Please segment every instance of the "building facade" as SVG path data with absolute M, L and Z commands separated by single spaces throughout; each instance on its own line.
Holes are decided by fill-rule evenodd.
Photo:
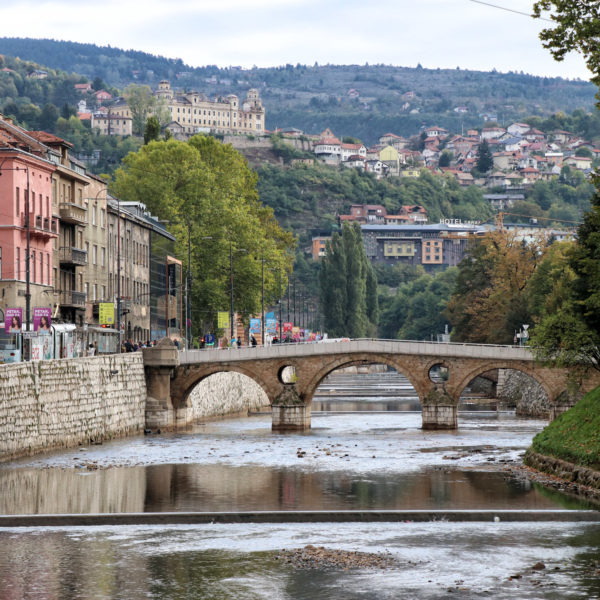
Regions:
M 361 225 L 362 234 L 366 255 L 371 261 L 394 265 L 399 263 L 413 265 L 421 265 L 428 271 L 443 269 L 458 265 L 464 256 L 470 239 L 485 234 L 486 228 L 473 225 L 448 225 L 444 224 L 422 225 Z

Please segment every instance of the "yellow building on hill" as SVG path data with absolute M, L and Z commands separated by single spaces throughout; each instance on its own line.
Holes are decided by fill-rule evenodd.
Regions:
M 217 97 L 211 100 L 205 94 L 194 91 L 178 93 L 173 90 L 168 81 L 162 80 L 153 95 L 168 109 L 172 121 L 167 127 L 175 137 L 189 137 L 198 133 L 210 133 L 247 134 L 262 135 L 265 130 L 265 110 L 257 90 L 249 89 L 245 101 L 240 102 L 238 96 L 231 94 L 224 97 Z M 126 102 L 122 100 L 110 108 L 110 114 L 121 119 L 131 119 L 131 112 Z

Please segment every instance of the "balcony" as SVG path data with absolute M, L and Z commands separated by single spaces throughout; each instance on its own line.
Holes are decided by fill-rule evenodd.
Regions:
M 87 210 L 86 208 L 73 203 L 60 203 L 59 207 L 60 217 L 63 222 L 78 225 L 87 225 Z
M 29 216 L 29 229 L 30 235 L 37 237 L 41 237 L 46 239 L 58 237 L 58 219 L 53 217 L 52 218 L 31 214 Z M 22 225 L 25 229 L 27 226 L 27 220 L 24 213 L 21 213 L 21 219 Z
M 86 309 L 85 308 L 86 293 L 70 290 L 61 292 L 61 305 L 65 307 L 70 307 Z
M 59 250 L 59 259 L 61 264 L 79 266 L 83 266 L 87 265 L 87 251 L 78 248 L 72 247 L 61 247 Z

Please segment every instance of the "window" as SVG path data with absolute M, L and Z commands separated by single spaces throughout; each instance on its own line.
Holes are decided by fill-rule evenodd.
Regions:
M 102 299 L 106 299 L 106 286 L 103 285 L 101 288 L 102 294 Z
M 100 227 L 103 228 L 105 227 L 105 209 L 101 209 L 100 212 Z
M 47 280 L 47 284 L 50 285 L 51 285 L 50 274 L 51 273 L 50 268 L 50 255 L 48 252 L 46 255 L 46 266 Z
M 92 300 L 95 301 L 97 300 L 97 284 L 93 284 L 93 295 Z
M 42 252 L 41 251 L 39 256 L 40 260 L 40 265 L 39 282 L 43 284 L 44 263 L 44 256 Z
M 94 204 L 94 205 L 92 208 L 92 225 L 96 227 L 97 205 Z
M 97 264 L 97 245 L 93 245 L 92 250 L 92 264 L 95 265 Z
M 15 267 L 16 277 L 17 280 L 20 280 L 20 274 L 21 270 L 20 269 L 21 254 L 21 250 L 18 246 L 16 249 L 16 263 Z
M 20 203 L 20 189 L 18 186 L 16 189 L 16 216 L 19 217 L 20 215 L 21 210 Z
M 105 262 L 106 250 L 103 246 L 101 249 L 101 266 L 103 267 L 105 266 Z
M 33 251 L 31 256 L 32 276 L 31 281 L 34 282 L 36 281 L 36 253 L 37 252 Z

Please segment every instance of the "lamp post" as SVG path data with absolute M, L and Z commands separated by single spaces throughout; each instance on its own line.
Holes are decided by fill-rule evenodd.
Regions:
M 186 324 L 185 328 L 186 334 L 186 343 L 185 348 L 189 351 L 191 340 L 191 286 L 192 282 L 191 267 L 191 226 L 190 221 L 187 222 L 188 236 L 188 268 L 186 280 L 185 298 L 186 312 Z
M 120 224 L 121 217 L 120 212 L 120 200 L 117 196 L 117 274 L 117 309 L 116 322 L 119 339 L 118 349 L 118 353 L 120 353 L 122 344 L 121 323 L 121 311 L 122 307 L 121 302 L 121 263 Z
M 233 260 L 233 244 L 230 239 L 230 341 L 234 336 L 234 283 Z M 238 248 L 235 252 L 246 252 L 246 249 Z

